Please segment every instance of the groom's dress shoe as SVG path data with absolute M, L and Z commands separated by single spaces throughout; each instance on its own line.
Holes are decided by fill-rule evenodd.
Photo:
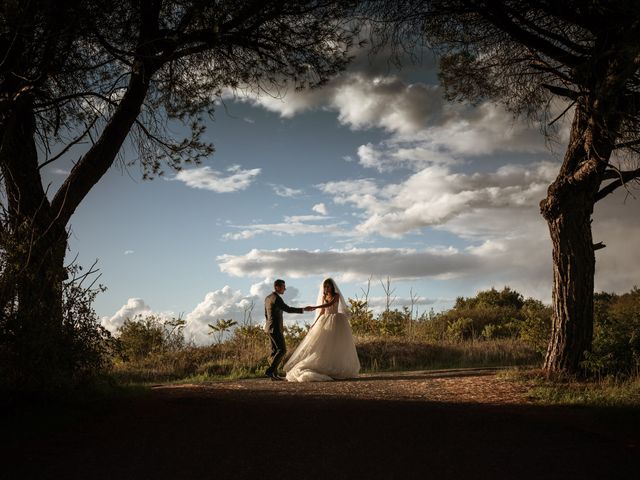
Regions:
M 273 377 L 277 377 L 277 374 L 273 372 L 267 371 L 265 372 L 265 376 L 273 380 L 276 379 Z
M 272 372 L 268 372 L 264 375 L 268 377 L 273 381 L 283 381 L 284 379 L 284 378 L 277 375 L 276 373 Z

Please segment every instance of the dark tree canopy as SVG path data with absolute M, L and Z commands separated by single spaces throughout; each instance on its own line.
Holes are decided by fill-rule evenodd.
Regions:
M 293 1 L 211 0 L 6 0 L 0 3 L 0 254 L 0 354 L 7 351 L 22 357 L 20 364 L 44 377 L 64 348 L 61 332 L 62 286 L 66 276 L 64 265 L 68 221 L 91 189 L 117 160 L 127 139 L 133 143 L 144 177 L 161 174 L 164 165 L 177 170 L 186 162 L 198 162 L 213 152 L 213 146 L 204 141 L 202 115 L 212 114 L 215 99 L 226 89 L 279 92 L 279 88 L 316 88 L 345 67 L 354 32 L 346 18 L 344 2 L 317 0 Z M 75 164 L 60 188 L 52 193 L 43 183 L 41 168 L 63 158 Z M 166 126 L 176 120 L 188 126 L 186 138 L 172 138 Z

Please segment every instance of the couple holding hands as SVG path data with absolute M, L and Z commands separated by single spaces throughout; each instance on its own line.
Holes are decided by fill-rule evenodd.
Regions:
M 286 348 L 283 330 L 283 312 L 300 314 L 306 311 L 317 311 L 315 321 L 305 337 L 285 364 L 286 380 L 291 382 L 327 381 L 357 377 L 360 366 L 349 322 L 348 307 L 338 287 L 333 279 L 327 277 L 320 286 L 316 306 L 308 306 L 303 308 L 289 307 L 281 297 L 286 289 L 285 281 L 280 279 L 274 281 L 274 292 L 265 298 L 265 330 L 269 335 L 271 343 L 271 363 L 264 374 L 274 380 L 285 380 L 285 378 L 278 376 L 278 367 L 285 355 Z

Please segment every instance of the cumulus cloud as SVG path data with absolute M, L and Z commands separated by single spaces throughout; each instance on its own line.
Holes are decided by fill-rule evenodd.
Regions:
M 386 172 L 401 168 L 417 171 L 432 165 L 458 165 L 468 162 L 469 158 L 484 157 L 498 153 L 548 153 L 544 138 L 538 130 L 521 121 L 516 120 L 501 107 L 486 103 L 473 109 L 459 105 L 446 107 L 452 111 L 442 118 L 442 123 L 426 125 L 421 129 L 408 135 L 401 132 L 390 136 L 377 144 L 369 143 L 359 147 L 357 153 L 359 162 L 362 166 Z
M 554 177 L 557 166 L 551 162 L 539 162 L 532 165 L 506 165 L 491 173 L 455 173 L 447 166 L 430 166 L 411 175 L 404 182 L 379 186 L 373 179 L 362 179 L 326 183 L 318 186 L 325 194 L 332 195 L 335 203 L 350 205 L 361 211 L 366 220 L 357 225 L 356 230 L 362 234 L 379 234 L 390 237 L 397 237 L 427 226 L 440 226 L 467 212 L 482 209 L 499 209 L 517 207 L 532 207 L 542 198 L 549 183 Z
M 318 203 L 312 207 L 312 210 L 317 213 L 324 216 L 328 215 L 328 211 L 324 203 Z
M 237 321 L 243 320 L 244 316 L 247 315 L 252 303 L 251 299 L 243 295 L 240 290 L 233 290 L 230 286 L 226 286 L 221 289 L 210 292 L 206 294 L 204 299 L 185 317 L 186 322 L 185 333 L 195 342 L 199 344 L 210 342 L 209 329 L 208 324 L 212 324 L 221 319 L 233 319 Z
M 208 324 L 212 324 L 221 319 L 232 319 L 240 324 L 244 322 L 256 324 L 261 324 L 264 320 L 261 306 L 264 298 L 273 291 L 273 278 L 267 278 L 262 281 L 251 285 L 249 293 L 245 294 L 227 285 L 220 289 L 207 293 L 204 298 L 185 318 L 186 323 L 184 331 L 185 336 L 188 340 L 200 345 L 211 343 Z M 113 333 L 124 323 L 125 318 L 133 319 L 138 316 L 145 317 L 151 315 L 157 316 L 162 320 L 168 320 L 177 316 L 172 312 L 156 312 L 140 298 L 132 298 L 117 312 L 111 317 L 103 317 L 101 324 Z M 297 301 L 299 291 L 295 286 L 287 285 L 287 289 L 283 297 L 287 303 L 292 304 Z M 296 319 L 287 319 L 287 323 L 292 323 Z
M 126 319 L 133 319 L 137 317 L 145 317 L 151 315 L 158 315 L 160 318 L 169 319 L 176 315 L 172 312 L 155 312 L 140 298 L 130 298 L 125 305 L 124 305 L 111 317 L 106 316 L 101 318 L 101 325 L 114 334 L 120 326 L 122 326 Z
M 208 166 L 179 171 L 174 180 L 182 181 L 188 186 L 193 188 L 209 190 L 218 193 L 226 193 L 244 190 L 249 187 L 255 179 L 261 172 L 261 168 L 246 170 L 237 165 L 228 168 L 226 176 L 222 173 L 214 170 Z
M 358 130 L 377 127 L 395 132 L 410 133 L 416 132 L 428 122 L 439 122 L 442 114 L 444 102 L 441 87 L 422 83 L 407 83 L 395 75 L 379 75 L 371 76 L 371 72 L 351 71 L 335 78 L 323 88 L 298 92 L 288 91 L 279 96 L 267 95 L 241 98 L 270 111 L 279 113 L 282 117 L 289 118 L 304 111 L 321 108 L 335 110 L 338 114 L 338 120 L 343 124 Z
M 264 323 L 263 306 L 264 298 L 273 291 L 273 279 L 268 278 L 251 286 L 248 295 L 239 290 L 235 290 L 228 286 L 219 289 L 206 294 L 204 299 L 186 317 L 185 334 L 197 344 L 211 343 L 208 324 L 213 324 L 220 319 L 233 319 L 239 324 L 245 323 L 260 324 Z M 288 284 L 283 299 L 292 306 L 296 301 L 300 290 Z M 288 318 L 287 324 L 296 320 Z

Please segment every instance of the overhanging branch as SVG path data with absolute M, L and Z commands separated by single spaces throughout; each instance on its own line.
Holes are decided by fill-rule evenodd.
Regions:
M 574 67 L 580 64 L 582 60 L 579 56 L 575 55 L 560 47 L 523 28 L 514 21 L 514 19 L 505 13 L 506 7 L 505 2 L 489 0 L 483 5 L 474 5 L 480 15 L 498 28 L 502 30 L 510 36 L 516 41 L 545 55 L 569 67 Z
M 604 198 L 608 195 L 612 193 L 618 188 L 635 179 L 640 178 L 640 168 L 630 171 L 617 171 L 617 179 L 608 184 L 599 190 L 595 197 L 595 202 L 596 202 Z M 611 175 L 614 170 L 609 170 L 605 172 L 605 178 Z
M 568 98 L 575 101 L 580 97 L 580 93 L 570 89 L 549 84 L 544 83 L 540 85 L 545 88 L 554 94 Z

